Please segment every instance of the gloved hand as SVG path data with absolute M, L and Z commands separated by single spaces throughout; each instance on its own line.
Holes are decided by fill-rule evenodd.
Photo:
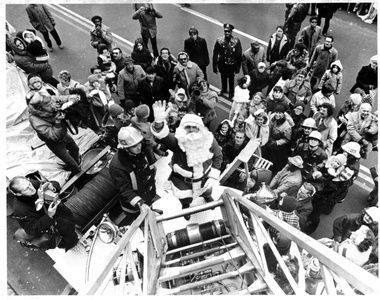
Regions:
M 151 106 L 153 107 L 154 117 L 154 121 L 157 123 L 163 123 L 166 118 L 168 114 L 171 109 L 171 105 L 168 105 L 168 107 L 166 110 L 166 101 L 157 101 Z
M 218 180 L 214 178 L 210 177 L 211 178 L 208 178 L 206 182 L 204 187 L 205 189 L 209 189 L 219 185 L 220 184 Z

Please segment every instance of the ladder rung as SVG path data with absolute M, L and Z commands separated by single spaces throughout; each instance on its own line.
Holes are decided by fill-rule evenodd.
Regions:
M 180 267 L 172 267 L 161 269 L 160 276 L 158 280 L 162 282 L 170 280 L 188 275 L 210 267 L 219 264 L 227 262 L 232 260 L 241 258 L 245 256 L 244 251 L 239 247 L 237 247 L 219 256 L 212 257 L 206 260 L 198 262 L 193 264 Z
M 177 252 L 186 250 L 200 246 L 202 246 L 206 245 L 210 243 L 216 242 L 224 239 L 231 238 L 231 234 L 227 234 L 216 238 L 211 239 L 197 243 L 189 245 L 174 249 L 171 250 L 166 252 L 166 256 Z
M 221 246 L 219 246 L 215 248 L 208 249 L 195 253 L 185 256 L 175 259 L 168 261 L 163 263 L 163 266 L 167 266 L 184 261 L 191 259 L 197 258 L 197 257 L 215 252 L 220 250 L 224 250 L 226 249 L 237 245 L 237 241 L 233 243 Z
M 171 289 L 158 289 L 157 291 L 157 295 L 169 295 L 185 291 L 191 289 L 199 287 L 203 285 L 209 284 L 223 280 L 241 275 L 245 273 L 253 271 L 255 269 L 252 264 L 248 262 L 237 270 L 226 273 L 208 278 L 192 283 L 187 284 Z

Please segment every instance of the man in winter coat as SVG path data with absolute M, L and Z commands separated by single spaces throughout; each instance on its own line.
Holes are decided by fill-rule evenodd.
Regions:
M 112 180 L 120 193 L 120 203 L 121 207 L 125 213 L 130 214 L 137 213 L 144 204 L 151 205 L 156 197 L 155 175 L 156 171 L 152 161 L 150 160 L 145 148 L 143 146 L 143 136 L 139 130 L 131 126 L 121 128 L 118 134 L 118 149 L 111 161 L 109 170 Z
M 131 126 L 121 128 L 118 134 L 118 149 L 110 163 L 109 171 L 112 179 L 116 187 L 118 187 L 120 194 L 120 203 L 123 211 L 130 214 L 137 213 L 144 204 L 151 205 L 156 198 L 155 174 L 156 172 L 153 162 L 143 146 L 143 136 L 139 130 Z
M 317 17 L 315 16 L 311 16 L 309 20 L 310 21 L 310 25 L 303 28 L 300 34 L 299 41 L 299 42 L 304 44 L 310 56 L 311 55 L 312 55 L 316 46 L 318 45 L 322 38 L 322 31 L 321 27 L 317 25 Z
M 131 57 L 126 57 L 125 62 L 125 66 L 120 72 L 118 76 L 117 87 L 118 92 L 118 96 L 122 105 L 123 106 L 127 98 L 128 99 L 132 100 L 137 107 L 139 105 L 138 86 L 138 82 L 146 78 L 146 74 L 142 67 L 138 65 L 134 65 L 133 61 Z
M 93 48 L 98 49 L 99 44 L 100 45 L 106 45 L 107 48 L 111 53 L 112 49 L 113 37 L 108 27 L 103 24 L 102 23 L 102 17 L 96 15 L 91 18 L 92 23 L 94 24 L 94 28 L 90 31 L 90 43 Z
M 29 120 L 32 128 L 36 131 L 37 135 L 55 155 L 65 163 L 65 168 L 75 174 L 80 172 L 80 162 L 79 149 L 72 137 L 67 132 L 67 124 L 64 120 L 65 116 L 61 110 L 76 102 L 81 98 L 77 95 L 59 96 L 51 96 L 42 85 L 41 78 L 37 75 L 31 73 L 28 77 L 28 83 L 30 90 L 26 96 L 29 114 Z M 33 102 L 37 103 L 32 105 Z
M 206 69 L 210 62 L 208 49 L 207 44 L 205 39 L 200 37 L 197 29 L 194 26 L 189 29 L 189 33 L 190 37 L 184 41 L 184 50 L 189 56 L 189 60 L 195 63 L 199 66 L 202 71 L 204 75 L 204 78 L 207 82 L 207 71 Z
M 278 195 L 284 192 L 288 195 L 292 196 L 296 195 L 299 188 L 302 184 L 302 177 L 301 170 L 303 167 L 303 161 L 300 156 L 288 157 L 288 164 L 280 171 L 274 176 L 270 183 L 269 187 Z
M 204 79 L 204 73 L 197 64 L 189 60 L 189 55 L 185 52 L 180 52 L 178 55 L 178 62 L 173 71 L 173 81 L 179 88 L 183 88 L 188 92 L 194 83 L 198 83 L 199 79 Z
M 166 94 L 165 100 L 169 97 L 170 93 L 169 94 L 169 89 L 174 89 L 175 85 L 173 81 L 173 75 L 174 69 L 177 63 L 177 61 L 175 57 L 171 54 L 169 49 L 164 47 L 160 51 L 160 56 L 156 59 L 154 67 L 155 67 L 157 75 L 163 78 Z
M 337 134 L 338 126 L 336 121 L 333 116 L 334 108 L 330 103 L 324 103 L 318 106 L 318 113 L 315 114 L 314 117 L 316 123 L 317 129 L 322 135 L 322 140 L 323 148 L 326 152 L 329 157 L 332 153 L 333 145 L 337 138 Z
M 155 120 L 151 127 L 153 135 L 160 140 L 160 143 L 164 145 L 174 153 L 171 161 L 172 173 L 169 178 L 174 195 L 181 201 L 183 208 L 188 208 L 193 200 L 202 195 L 207 201 L 211 200 L 211 196 L 212 188 L 219 184 L 220 170 L 223 158 L 222 152 L 218 144 L 212 134 L 204 125 L 201 118 L 197 115 L 189 114 L 184 115 L 175 133 L 169 133 L 169 129 L 165 121 L 169 110 L 166 107 L 166 102 L 157 101 L 153 106 Z
M 313 210 L 312 199 L 312 198 L 316 191 L 313 185 L 307 182 L 304 182 L 297 192 L 296 201 L 297 201 L 297 205 L 296 214 L 298 215 L 299 219 L 299 223 L 301 231 L 305 232 L 306 230 L 308 220 L 309 216 Z
M 125 64 L 125 56 L 122 51 L 119 47 L 116 47 L 112 49 L 111 55 L 111 59 L 114 63 L 116 67 L 115 73 L 118 75 L 120 71 L 124 68 Z
M 284 94 L 283 90 L 281 86 L 275 86 L 273 89 L 273 99 L 270 99 L 269 95 L 266 102 L 267 107 L 267 111 L 268 113 L 272 113 L 274 110 L 277 104 L 284 104 L 287 112 L 290 112 L 290 108 L 291 102 Z
M 309 63 L 307 68 L 312 69 L 312 72 L 310 82 L 312 89 L 315 89 L 318 85 L 321 78 L 325 72 L 330 66 L 332 62 L 338 59 L 338 52 L 333 46 L 334 38 L 331 36 L 326 36 L 325 39 L 324 44 L 316 46 L 312 55 Z
M 151 3 L 143 3 L 139 4 L 134 4 L 135 13 L 132 15 L 132 19 L 139 20 L 141 29 L 141 35 L 143 39 L 145 46 L 148 47 L 148 40 L 150 40 L 154 57 L 158 57 L 157 41 L 156 39 L 157 33 L 157 29 L 156 18 L 162 18 L 162 14 L 155 9 Z
M 359 111 L 350 113 L 346 115 L 347 121 L 347 132 L 342 142 L 342 146 L 348 142 L 353 141 L 357 142 L 362 145 L 362 150 L 365 156 L 372 150 L 372 145 L 370 137 L 378 133 L 378 126 L 377 122 L 371 112 L 373 107 L 368 103 L 361 103 Z
M 55 28 L 55 22 L 51 14 L 45 5 L 41 4 L 30 4 L 26 7 L 26 11 L 28 15 L 31 25 L 42 34 L 45 40 L 50 51 L 53 51 L 52 43 L 49 37 L 49 31 L 55 40 L 59 48 L 62 49 L 63 47 L 61 40 Z
M 371 91 L 377 88 L 377 81 L 378 75 L 377 77 L 378 65 L 378 55 L 376 55 L 370 58 L 370 64 L 362 67 L 357 76 L 356 81 L 356 82 L 349 92 L 353 93 L 357 93 L 354 91 L 358 88 L 359 88 L 363 90 L 365 94 L 369 94 L 370 92 Z
M 48 201 L 47 194 L 51 196 L 55 197 L 60 190 L 59 182 L 39 180 L 35 178 L 29 178 L 21 176 L 15 176 L 9 183 L 9 189 L 11 193 L 15 195 L 14 204 L 14 211 L 11 217 L 17 220 L 21 228 L 16 231 L 14 238 L 18 241 L 41 249 L 64 248 L 66 251 L 75 246 L 78 241 L 77 235 L 75 231 L 75 225 L 72 212 L 60 201 Z
M 267 52 L 267 60 L 271 65 L 275 62 L 285 58 L 290 49 L 289 45 L 289 41 L 287 37 L 284 33 L 283 27 L 281 26 L 277 26 L 276 28 L 276 32 L 272 35 L 268 43 Z
M 224 36 L 217 39 L 217 40 L 214 46 L 213 55 L 213 70 L 216 74 L 220 71 L 222 86 L 220 96 L 227 92 L 227 82 L 228 80 L 229 94 L 229 98 L 232 99 L 234 94 L 234 76 L 239 73 L 241 64 L 242 56 L 242 49 L 240 40 L 232 35 L 232 33 L 234 26 L 230 24 L 224 24 Z
M 335 108 L 335 104 L 334 87 L 328 83 L 323 86 L 322 87 L 321 91 L 317 92 L 311 97 L 310 104 L 310 116 L 312 116 L 317 113 L 318 109 L 319 106 L 324 103 L 327 103 L 331 105 Z
M 285 31 L 289 40 L 289 47 L 290 49 L 294 46 L 296 37 L 298 32 L 300 31 L 302 23 L 306 17 L 307 16 L 310 4 L 306 3 L 295 3 L 297 4 L 293 4 L 287 17 L 284 25 Z
M 243 74 L 251 76 L 254 71 L 255 69 L 256 71 L 260 62 L 266 63 L 266 52 L 264 48 L 258 41 L 255 41 L 250 44 L 250 48 L 245 51 L 242 56 L 242 66 Z

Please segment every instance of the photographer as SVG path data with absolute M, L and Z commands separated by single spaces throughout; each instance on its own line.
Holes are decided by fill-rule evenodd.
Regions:
M 94 27 L 90 32 L 91 39 L 90 42 L 91 46 L 96 49 L 102 44 L 106 45 L 109 51 L 112 51 L 112 46 L 113 40 L 111 32 L 110 32 L 108 27 L 102 24 L 102 17 L 97 15 L 90 18 L 94 25 Z
M 45 87 L 43 87 L 42 80 L 38 75 L 30 74 L 28 77 L 28 85 L 30 89 L 26 96 L 26 100 L 28 105 L 29 119 L 31 126 L 36 132 L 38 136 L 54 154 L 62 160 L 65 164 L 65 170 L 71 171 L 72 175 L 80 172 L 80 166 L 79 149 L 72 137 L 67 134 L 67 124 L 65 120 L 65 109 L 72 105 L 80 99 L 79 95 L 57 96 L 51 96 Z
M 217 117 L 215 109 L 215 106 L 218 101 L 218 96 L 216 92 L 209 89 L 209 84 L 205 79 L 200 79 L 197 84 L 194 84 L 192 88 L 192 96 L 194 100 L 195 104 L 195 109 L 196 113 L 201 115 L 204 123 L 207 128 L 210 129 L 211 122 Z
M 57 196 L 60 189 L 58 182 L 52 181 L 50 182 L 45 179 L 31 178 L 20 176 L 16 176 L 9 182 L 9 190 L 15 197 L 12 218 L 16 219 L 21 227 L 14 233 L 14 238 L 26 246 L 39 249 L 52 249 L 56 247 L 63 248 L 67 251 L 76 245 L 78 238 L 75 232 L 75 225 L 72 213 L 64 204 L 61 204 Z

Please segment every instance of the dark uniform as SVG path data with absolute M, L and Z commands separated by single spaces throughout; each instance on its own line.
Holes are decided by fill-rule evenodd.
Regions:
M 143 201 L 146 205 L 151 205 L 156 195 L 155 178 L 155 171 L 154 167 L 149 159 L 143 146 L 141 153 L 137 155 L 133 155 L 126 151 L 119 149 L 111 160 L 109 171 L 112 179 L 115 185 L 119 190 L 121 194 L 120 201 L 121 206 L 124 211 L 130 213 L 134 213 L 138 212 L 135 206 L 139 201 Z
M 234 74 L 239 72 L 241 64 L 242 56 L 242 49 L 240 41 L 238 38 L 231 36 L 231 38 L 222 37 L 218 38 L 215 44 L 213 52 L 213 71 L 216 73 L 218 70 L 221 74 L 222 88 L 221 92 L 223 93 L 227 92 L 227 80 L 228 78 L 229 92 L 229 97 L 232 98 L 234 93 Z M 234 27 L 229 24 L 224 24 L 224 28 L 232 31 Z

